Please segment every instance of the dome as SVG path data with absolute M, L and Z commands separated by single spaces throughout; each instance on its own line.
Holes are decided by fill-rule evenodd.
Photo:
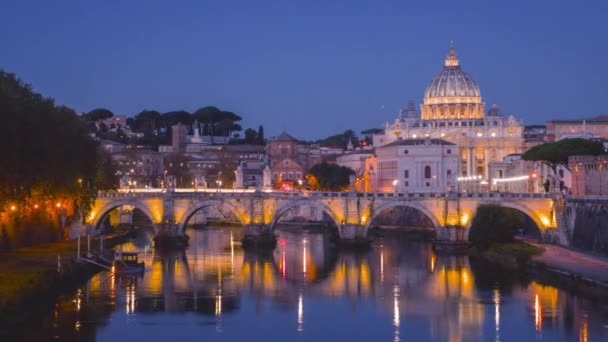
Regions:
M 451 44 L 447 58 L 446 58 L 443 70 L 432 79 L 425 92 L 425 103 L 481 103 L 480 88 L 470 75 L 461 69 L 455 52 L 453 44 Z
M 501 117 L 502 115 L 501 111 L 500 110 L 495 103 L 492 107 L 489 111 L 488 109 L 487 116 L 490 117 Z

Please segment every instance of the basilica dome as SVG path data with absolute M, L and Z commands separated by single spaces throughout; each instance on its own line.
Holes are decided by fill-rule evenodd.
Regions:
M 451 103 L 449 102 L 481 103 L 480 88 L 470 75 L 461 69 L 452 43 L 446 58 L 443 70 L 435 76 L 427 87 L 425 93 L 425 103 Z
M 470 75 L 461 69 L 453 44 L 451 44 L 447 57 L 446 57 L 443 70 L 432 79 L 425 92 L 424 101 L 421 107 L 421 118 L 424 120 L 458 120 L 481 119 L 484 117 L 484 106 L 482 101 L 479 87 Z

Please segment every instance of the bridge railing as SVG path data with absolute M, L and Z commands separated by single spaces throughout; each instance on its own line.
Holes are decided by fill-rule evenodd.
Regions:
M 421 199 L 444 198 L 464 198 L 487 199 L 541 199 L 552 198 L 552 194 L 542 193 L 524 193 L 490 192 L 475 193 L 469 192 L 465 193 L 447 192 L 427 192 L 423 193 L 417 192 L 337 192 L 315 191 L 300 190 L 292 191 L 272 190 L 258 191 L 254 189 L 201 189 L 180 188 L 169 191 L 173 194 L 185 197 L 198 197 L 202 196 L 215 197 L 255 197 L 265 194 L 272 197 L 293 198 L 331 198 L 352 197 L 398 199 Z M 105 192 L 100 192 L 98 196 L 104 198 L 157 197 L 168 193 L 166 188 L 155 188 L 153 189 L 121 189 L 117 191 Z M 583 198 L 580 200 L 588 200 L 588 198 Z M 604 201 L 608 199 L 604 196 Z

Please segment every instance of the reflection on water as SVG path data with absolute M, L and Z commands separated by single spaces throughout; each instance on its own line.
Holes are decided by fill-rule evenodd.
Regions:
M 378 239 L 367 252 L 338 252 L 325 234 L 299 231 L 281 231 L 275 251 L 264 253 L 244 252 L 239 245 L 243 231 L 238 228 L 211 228 L 189 231 L 190 245 L 186 251 L 160 254 L 150 247 L 152 232 L 143 232 L 124 246 L 124 251 L 138 251 L 147 268 L 143 276 L 131 277 L 100 273 L 72 294 L 58 299 L 53 311 L 37 326 L 33 326 L 28 340 L 134 341 L 147 340 L 233 340 L 273 338 L 312 340 L 370 340 L 507 341 L 514 340 L 581 341 L 608 340 L 608 307 L 555 288 L 509 274 L 481 261 L 462 256 L 437 255 L 428 243 L 410 241 L 395 237 Z

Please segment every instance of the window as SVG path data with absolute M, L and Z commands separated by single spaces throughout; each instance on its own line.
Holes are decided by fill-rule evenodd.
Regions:
M 561 168 L 558 172 L 560 178 L 564 178 L 564 172 Z
M 449 168 L 447 171 L 447 176 L 451 176 L 452 174 L 452 172 Z
M 409 170 L 405 169 L 407 170 L 404 170 L 404 178 L 409 178 Z
M 293 176 L 294 176 L 293 172 L 288 172 L 287 177 L 288 180 L 293 180 Z
M 289 153 L 289 149 L 288 146 L 282 146 L 281 144 L 280 149 L 280 153 L 283 155 L 287 155 Z
M 446 153 L 449 154 L 453 153 L 452 152 L 451 149 L 447 149 Z
M 408 187 L 409 185 L 409 181 L 405 181 L 404 184 L 405 187 Z
M 428 179 L 431 178 L 431 168 L 428 164 L 426 167 L 425 165 L 424 172 L 424 178 Z
M 404 154 L 408 154 L 409 152 L 407 149 L 403 151 Z
M 297 179 L 301 179 L 302 177 L 302 176 L 301 172 L 296 172 L 296 177 Z
M 426 182 L 426 187 L 430 187 L 430 182 Z
M 273 180 L 277 180 L 278 176 L 278 174 L 279 173 L 275 172 L 273 174 Z
M 289 160 L 285 160 L 283 163 L 284 166 L 288 167 L 290 164 Z

